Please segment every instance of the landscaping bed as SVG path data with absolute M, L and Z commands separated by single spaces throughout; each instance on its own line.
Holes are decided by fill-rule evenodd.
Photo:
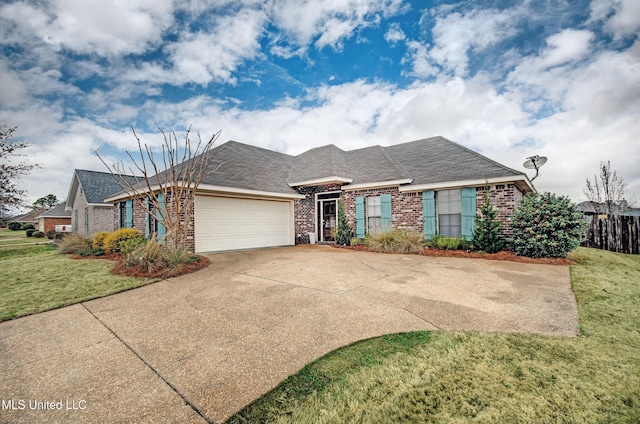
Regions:
M 527 263 L 533 263 L 551 265 L 573 265 L 575 262 L 568 258 L 533 258 L 516 255 L 512 252 L 505 250 L 495 253 L 482 253 L 471 251 L 441 249 L 426 247 L 417 254 L 426 256 L 441 257 L 471 258 L 491 260 L 508 261 Z M 355 246 L 349 246 L 333 245 L 337 248 L 342 248 L 352 250 L 377 252 L 363 244 Z

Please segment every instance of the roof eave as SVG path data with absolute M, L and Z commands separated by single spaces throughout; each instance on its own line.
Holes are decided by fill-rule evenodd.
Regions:
M 311 186 L 327 184 L 349 184 L 353 182 L 353 178 L 342 177 L 338 176 L 331 176 L 329 177 L 325 177 L 317 179 L 309 180 L 298 182 L 288 183 L 289 187 L 294 187 Z
M 524 192 L 536 192 L 536 190 L 527 176 L 523 174 L 517 175 L 499 177 L 486 178 L 446 181 L 433 183 L 409 185 L 400 187 L 399 191 L 404 192 L 414 192 L 439 189 L 452 189 L 465 187 L 482 186 L 486 184 L 490 184 L 513 183 Z
M 385 188 L 388 187 L 401 186 L 409 184 L 414 180 L 411 179 L 400 179 L 396 180 L 393 180 L 376 182 L 366 183 L 352 184 L 341 187 L 343 191 L 349 191 L 365 189 Z

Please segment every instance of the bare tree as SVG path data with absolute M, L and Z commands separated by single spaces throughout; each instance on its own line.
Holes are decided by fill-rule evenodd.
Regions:
M 0 209 L 4 213 L 10 208 L 16 207 L 23 204 L 24 191 L 16 188 L 15 184 L 21 175 L 27 174 L 33 169 L 39 167 L 37 164 L 31 164 L 21 161 L 16 163 L 12 161 L 12 157 L 22 156 L 16 151 L 26 148 L 30 144 L 12 142 L 11 139 L 17 127 L 7 127 L 4 123 L 0 127 Z
M 191 126 L 186 132 L 181 145 L 175 132 L 166 133 L 158 127 L 163 136 L 163 142 L 161 152 L 161 163 L 156 159 L 151 148 L 140 140 L 132 125 L 132 132 L 137 141 L 138 151 L 136 155 L 125 151 L 131 163 L 128 167 L 123 161 L 108 165 L 96 150 L 96 154 L 107 168 L 123 191 L 139 205 L 142 210 L 166 228 L 165 244 L 172 249 L 185 249 L 188 235 L 188 229 L 192 228 L 194 193 L 205 178 L 218 170 L 224 163 L 214 163 L 215 152 L 212 148 L 222 131 L 215 132 L 206 143 L 197 132 L 197 143 L 193 145 L 190 138 Z M 121 178 L 122 174 L 141 175 L 133 179 Z
M 586 186 L 584 193 L 591 203 L 596 213 L 605 214 L 624 213 L 627 207 L 624 195 L 626 184 L 622 178 L 618 176 L 617 171 L 611 171 L 610 161 L 601 161 L 599 168 L 599 175 L 594 175 L 593 180 L 586 178 Z

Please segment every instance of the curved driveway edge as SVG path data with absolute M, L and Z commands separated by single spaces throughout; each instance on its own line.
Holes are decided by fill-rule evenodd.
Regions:
M 0 397 L 3 401 L 0 422 L 221 422 L 309 362 L 338 347 L 363 339 L 384 334 L 417 330 L 464 330 L 533 333 L 558 336 L 578 335 L 577 307 L 570 283 L 568 267 L 468 259 L 376 254 L 317 245 L 211 254 L 212 265 L 205 270 L 67 308 L 0 323 Z

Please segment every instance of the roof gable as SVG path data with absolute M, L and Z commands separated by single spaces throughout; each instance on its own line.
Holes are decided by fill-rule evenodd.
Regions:
M 128 180 L 134 184 L 141 178 L 135 176 L 119 174 L 114 175 L 108 172 L 102 172 L 76 169 L 71 183 L 69 192 L 67 197 L 66 208 L 71 209 L 77 193 L 77 190 L 81 189 L 86 199 L 88 204 L 104 204 L 106 198 L 122 190 L 116 179 L 118 177 L 123 184 Z

